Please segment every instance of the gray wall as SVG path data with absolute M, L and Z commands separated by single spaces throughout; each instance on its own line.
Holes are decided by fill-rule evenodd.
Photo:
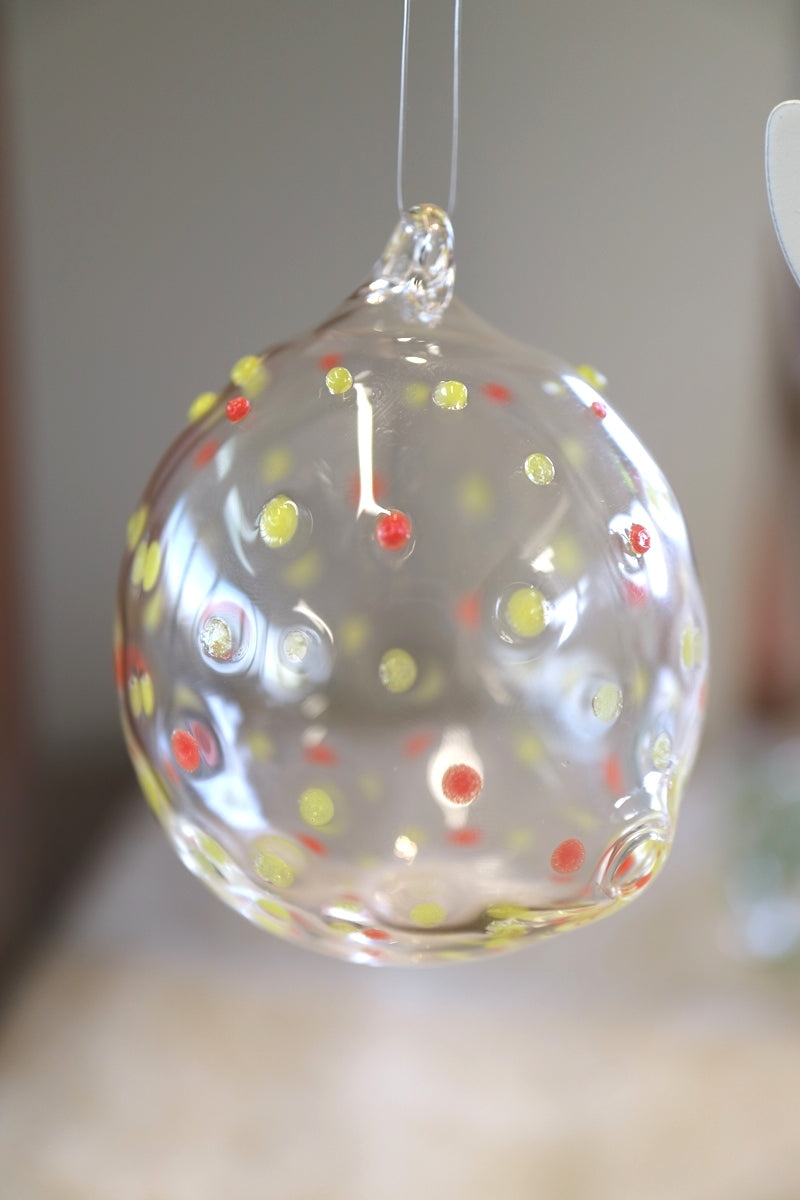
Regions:
M 7 6 L 24 333 L 22 349 L 30 653 L 40 737 L 53 754 L 117 738 L 109 648 L 115 577 L 126 517 L 162 449 L 183 424 L 187 403 L 198 391 L 221 383 L 233 359 L 316 323 L 365 275 L 392 227 L 401 0 L 10 0 Z M 762 178 L 763 125 L 771 106 L 792 94 L 797 45 L 794 5 L 787 0 L 499 0 L 491 4 L 464 0 L 461 171 L 456 212 L 459 293 L 468 304 L 513 335 L 602 368 L 612 381 L 614 399 L 666 470 L 689 515 L 715 632 L 713 719 L 718 732 L 733 711 L 743 665 L 743 598 L 764 454 L 760 432 L 772 388 L 765 302 L 773 250 Z M 416 0 L 406 199 L 445 200 L 449 132 L 449 3 Z

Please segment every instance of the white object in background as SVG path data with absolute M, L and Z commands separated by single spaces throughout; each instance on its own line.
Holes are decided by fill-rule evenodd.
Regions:
M 790 100 L 780 104 L 773 109 L 767 121 L 766 132 L 765 159 L 767 188 L 772 218 L 781 249 L 796 281 L 800 286 L 800 100 Z

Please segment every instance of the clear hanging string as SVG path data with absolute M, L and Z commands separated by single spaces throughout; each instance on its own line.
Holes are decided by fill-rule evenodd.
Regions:
M 459 86 L 461 19 L 461 0 L 454 0 L 453 38 L 451 151 L 450 162 L 450 175 L 447 210 L 451 217 L 454 210 L 456 195 L 459 122 Z M 401 213 L 405 210 L 404 200 L 403 177 L 405 130 L 406 119 L 410 13 L 411 0 L 404 0 L 398 132 L 397 167 L 397 208 Z

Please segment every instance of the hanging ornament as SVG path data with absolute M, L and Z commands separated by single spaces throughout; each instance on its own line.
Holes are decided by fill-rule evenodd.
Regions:
M 432 204 L 403 209 L 398 224 L 371 277 L 319 328 L 275 349 L 239 359 L 221 390 L 205 392 L 189 405 L 189 425 L 164 456 L 128 525 L 116 628 L 116 659 L 124 732 L 142 788 L 184 863 L 227 902 L 256 924 L 300 943 L 355 962 L 415 964 L 498 952 L 610 913 L 651 881 L 671 847 L 683 784 L 697 748 L 706 677 L 706 622 L 683 519 L 663 474 L 608 401 L 600 373 L 521 346 L 484 323 L 454 297 L 454 232 L 448 213 Z M 406 4 L 402 77 L 406 75 L 408 12 Z

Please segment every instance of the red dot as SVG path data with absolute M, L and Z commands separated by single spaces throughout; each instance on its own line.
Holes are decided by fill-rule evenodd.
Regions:
M 319 370 L 325 373 L 341 364 L 342 360 L 340 354 L 334 353 L 330 353 L 320 357 L 317 362 Z
M 208 728 L 198 722 L 192 722 L 191 727 L 191 733 L 194 738 L 202 759 L 210 766 L 216 765 L 217 759 L 217 746 L 213 735 Z
M 632 547 L 637 555 L 643 555 L 649 550 L 651 543 L 650 535 L 647 529 L 640 524 L 633 524 L 630 529 L 629 538 Z
M 512 394 L 509 388 L 501 384 L 494 382 L 488 382 L 483 385 L 482 390 L 484 394 L 491 402 L 499 404 L 505 404 L 510 402 L 512 398 Z
M 251 406 L 249 401 L 246 396 L 240 395 L 229 399 L 226 404 L 226 415 L 229 420 L 234 423 L 243 419 L 251 410 Z
M 321 742 L 320 744 L 308 746 L 304 749 L 304 756 L 307 762 L 317 765 L 330 766 L 336 766 L 339 761 L 339 757 L 336 751 L 331 746 Z
M 371 927 L 363 929 L 363 935 L 373 940 L 378 940 L 387 941 L 392 940 L 391 934 L 384 930 L 377 928 Z
M 613 754 L 607 757 L 604 762 L 603 767 L 604 780 L 610 792 L 618 796 L 623 792 L 623 778 L 622 769 L 619 757 Z
M 200 764 L 201 758 L 199 746 L 192 734 L 185 730 L 177 730 L 172 733 L 171 744 L 172 752 L 176 762 L 185 771 L 190 773 L 196 770 Z
M 361 498 L 361 482 L 359 473 L 355 473 L 351 478 L 348 488 L 348 497 L 353 507 L 357 507 Z M 372 484 L 372 492 L 373 498 L 377 503 L 385 496 L 387 487 L 385 478 L 377 471 L 373 473 Z
M 309 834 L 303 833 L 297 834 L 297 839 L 306 849 L 319 856 L 323 856 L 327 855 L 328 851 L 327 847 L 321 841 Z
M 480 613 L 480 597 L 478 592 L 471 592 L 459 597 L 456 604 L 456 618 L 460 624 L 467 628 L 475 628 L 479 625 Z
M 218 442 L 211 440 L 200 447 L 193 460 L 193 464 L 196 468 L 200 468 L 206 465 L 215 455 L 218 449 Z
M 626 599 L 630 607 L 638 607 L 645 603 L 647 596 L 647 592 L 645 588 L 635 583 L 631 580 L 624 580 L 624 587 Z
M 592 412 L 600 419 L 604 419 L 607 414 L 607 408 L 604 402 L 598 399 L 592 402 L 591 407 Z
M 403 751 L 406 756 L 414 759 L 426 751 L 433 741 L 433 737 L 430 733 L 422 732 L 408 737 L 403 744 Z
M 447 835 L 448 841 L 453 845 L 463 847 L 473 846 L 479 844 L 483 839 L 483 831 L 478 828 L 466 828 L 462 829 L 449 831 Z
M 554 872 L 564 875 L 572 874 L 578 871 L 585 861 L 585 849 L 583 844 L 579 839 L 572 838 L 566 840 L 558 845 L 551 856 L 550 865 Z
M 114 677 L 116 686 L 118 690 L 122 690 L 125 683 L 125 655 L 123 647 L 119 646 L 114 649 L 113 663 L 114 665 Z
M 441 786 L 443 793 L 447 800 L 455 804 L 468 804 L 474 801 L 482 790 L 483 782 L 479 772 L 471 766 L 462 763 L 450 765 L 443 774 Z
M 635 854 L 631 851 L 619 865 L 615 873 L 615 879 L 620 880 L 632 869 L 635 864 Z
M 396 510 L 380 515 L 375 526 L 375 539 L 381 547 L 390 551 L 397 551 L 405 547 L 411 538 L 412 530 L 411 522 L 405 514 Z

